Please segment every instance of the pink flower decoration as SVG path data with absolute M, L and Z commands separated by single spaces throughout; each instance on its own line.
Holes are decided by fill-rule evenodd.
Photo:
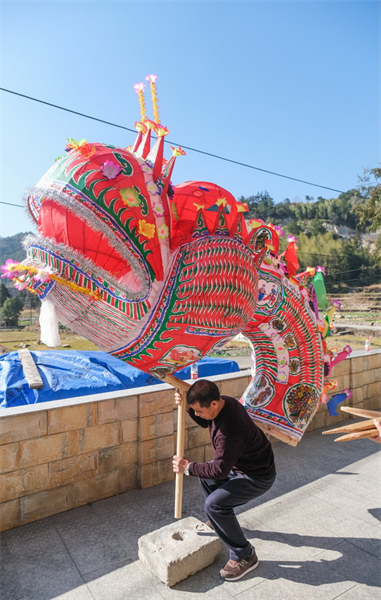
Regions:
M 295 236 L 289 235 L 287 239 L 287 242 L 290 243 L 292 242 L 295 243 L 297 242 L 297 240 Z
M 104 164 L 101 167 L 104 176 L 108 179 L 114 179 L 121 173 L 122 169 L 119 165 L 112 161 L 106 160 Z
M 43 282 L 44 283 L 50 281 L 52 272 L 52 270 L 50 266 L 45 267 L 47 268 L 42 268 L 38 270 L 37 274 L 33 277 L 34 280 Z
M 317 265 L 316 270 L 318 272 L 322 272 L 325 276 L 326 274 L 326 272 L 324 267 L 318 266 Z
M 148 83 L 150 84 L 155 83 L 155 82 L 157 78 L 157 76 L 152 74 L 145 77 L 146 81 L 150 82 Z
M 1 272 L 3 273 L 0 278 L 7 278 L 12 279 L 18 276 L 19 272 L 15 270 L 11 270 L 13 265 L 18 265 L 19 263 L 11 259 L 7 259 L 5 265 L 1 265 Z
M 341 309 L 342 303 L 336 299 L 335 298 L 332 302 L 332 305 L 336 307 L 340 312 Z
M 19 281 L 18 279 L 14 285 L 15 288 L 21 291 L 29 286 L 30 282 L 29 280 L 25 281 Z
M 144 91 L 145 85 L 144 83 L 138 83 L 133 86 L 135 91 L 137 94 Z
M 273 227 L 277 232 L 280 236 L 284 236 L 284 231 L 280 226 L 274 225 Z

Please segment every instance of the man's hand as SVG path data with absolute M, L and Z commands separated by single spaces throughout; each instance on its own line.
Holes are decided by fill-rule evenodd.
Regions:
M 172 462 L 173 466 L 173 471 L 176 473 L 184 473 L 185 468 L 190 464 L 190 462 L 187 458 L 183 457 L 180 457 L 175 455 L 173 458 Z
M 182 397 L 179 391 L 177 389 L 175 392 L 175 403 L 176 405 L 180 405 L 182 401 Z

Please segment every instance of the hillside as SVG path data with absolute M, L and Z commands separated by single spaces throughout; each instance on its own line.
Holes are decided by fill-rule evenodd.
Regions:
M 22 241 L 30 232 L 26 232 L 22 233 L 19 233 L 13 236 L 0 238 L 0 265 L 4 264 L 6 260 L 10 258 L 16 261 L 20 261 L 24 260 L 25 256 L 25 251 L 22 245 Z
M 371 222 L 361 220 L 361 212 L 368 202 L 368 198 L 357 190 L 351 190 L 332 199 L 306 197 L 305 202 L 292 202 L 286 198 L 283 202 L 275 203 L 267 191 L 245 198 L 240 198 L 240 202 L 246 203 L 249 211 L 248 218 L 262 219 L 266 223 L 270 222 L 281 227 L 285 234 L 281 239 L 281 251 L 285 250 L 287 243 L 287 234 L 297 237 L 299 263 L 301 268 L 321 266 L 325 268 L 326 274 L 325 280 L 328 291 L 345 293 L 351 289 L 376 284 L 381 281 L 380 270 L 380 231 L 369 231 Z

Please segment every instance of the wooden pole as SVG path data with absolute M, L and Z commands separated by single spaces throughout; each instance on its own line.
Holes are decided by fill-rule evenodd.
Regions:
M 177 434 L 177 442 L 176 455 L 181 457 L 184 456 L 185 436 L 186 399 L 186 392 L 191 386 L 187 383 L 171 375 L 169 375 L 162 379 L 167 383 L 179 389 L 182 399 L 181 403 L 178 407 Z M 175 490 L 175 511 L 174 515 L 176 519 L 180 519 L 182 515 L 182 504 L 183 482 L 184 473 L 176 473 Z

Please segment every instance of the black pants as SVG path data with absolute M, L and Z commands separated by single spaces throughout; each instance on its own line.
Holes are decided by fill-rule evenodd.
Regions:
M 265 478 L 259 477 L 251 478 L 244 474 L 231 471 L 226 479 L 219 480 L 207 479 L 200 479 L 201 486 L 206 497 L 205 506 L 205 510 L 216 532 L 224 544 L 229 548 L 230 554 L 230 559 L 238 561 L 247 557 L 251 549 L 251 545 L 245 537 L 234 512 L 234 508 L 245 504 L 251 500 L 262 495 L 271 488 L 275 480 L 275 475 L 269 478 Z

